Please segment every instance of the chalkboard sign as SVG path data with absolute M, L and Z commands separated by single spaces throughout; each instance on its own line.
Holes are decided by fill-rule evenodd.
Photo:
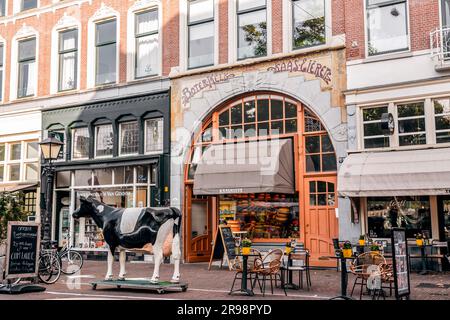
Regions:
M 232 267 L 230 262 L 235 258 L 235 240 L 231 228 L 223 225 L 220 225 L 217 230 L 210 259 L 209 268 L 210 270 L 211 265 L 214 260 L 223 260 L 224 254 L 227 259 L 227 262 L 230 269 Z
M 12 278 L 31 277 L 37 276 L 39 251 L 40 249 L 40 225 L 35 223 L 25 222 L 9 222 L 8 225 L 7 251 L 6 272 L 6 278 L 8 279 Z
M 410 277 L 409 262 L 408 247 L 405 229 L 401 228 L 393 228 L 392 233 L 392 253 L 393 263 L 394 279 L 396 299 L 400 299 L 404 297 L 409 298 L 410 294 Z

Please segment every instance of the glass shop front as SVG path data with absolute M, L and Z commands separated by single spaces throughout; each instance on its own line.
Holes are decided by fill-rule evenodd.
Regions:
M 76 220 L 71 217 L 71 213 L 80 205 L 79 196 L 93 196 L 107 205 L 116 208 L 142 207 L 151 206 L 156 192 L 156 165 L 139 165 L 137 166 L 121 166 L 109 168 L 89 170 L 74 170 L 57 172 L 56 179 L 56 211 L 57 227 L 56 234 L 60 247 L 67 241 L 68 234 L 71 230 L 71 239 L 74 246 L 78 248 L 93 250 L 106 250 L 106 245 L 101 231 L 91 218 L 83 218 Z

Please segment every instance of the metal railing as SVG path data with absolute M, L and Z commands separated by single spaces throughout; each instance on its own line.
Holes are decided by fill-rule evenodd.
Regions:
M 440 65 L 450 65 L 450 27 L 446 27 L 442 28 L 438 28 L 430 33 L 430 42 L 431 54 L 432 58 L 437 60 Z

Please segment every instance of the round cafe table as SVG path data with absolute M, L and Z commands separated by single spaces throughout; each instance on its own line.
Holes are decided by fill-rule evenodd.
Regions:
M 326 256 L 321 258 L 326 259 L 339 259 L 341 264 L 341 294 L 342 295 L 331 298 L 330 300 L 352 300 L 354 299 L 348 296 L 347 297 L 348 276 L 347 264 L 346 261 L 355 259 L 355 257 L 344 257 L 342 253 L 341 252 L 340 256 Z

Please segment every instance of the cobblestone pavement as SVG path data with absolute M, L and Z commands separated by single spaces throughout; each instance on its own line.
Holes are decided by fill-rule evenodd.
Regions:
M 208 272 L 208 264 L 185 264 L 181 266 L 182 278 L 189 286 L 187 292 L 174 292 L 163 294 L 158 294 L 147 290 L 137 289 L 123 289 L 100 287 L 93 291 L 90 282 L 95 279 L 99 280 L 103 279 L 106 268 L 106 262 L 86 261 L 80 275 L 73 277 L 62 276 L 56 284 L 46 286 L 46 291 L 41 293 L 33 293 L 18 295 L 0 295 L 0 300 L 11 299 L 46 299 L 57 300 L 61 299 L 76 300 L 87 299 L 91 300 L 102 299 L 112 300 L 117 299 L 142 299 L 147 300 L 188 299 L 200 300 L 213 299 L 217 300 L 258 299 L 285 299 L 308 300 L 325 300 L 340 294 L 340 273 L 335 270 L 311 270 L 312 286 L 311 290 L 287 290 L 287 298 L 281 288 L 275 288 L 273 296 L 270 292 L 270 287 L 268 283 L 265 298 L 261 295 L 259 289 L 255 289 L 256 296 L 248 297 L 228 294 L 235 273 L 214 266 Z M 450 273 L 436 273 L 425 275 L 413 273 L 411 277 L 411 288 L 412 292 L 411 299 L 416 300 L 450 300 Z M 153 270 L 153 264 L 127 263 L 127 278 L 149 278 Z M 171 279 L 172 265 L 165 264 L 161 268 L 161 280 Z M 349 273 L 348 292 L 350 293 L 355 277 Z M 116 262 L 114 267 L 115 277 L 118 273 L 118 263 Z M 359 299 L 359 290 L 355 289 L 354 297 Z M 371 298 L 368 296 L 362 296 L 365 300 Z M 387 296 L 387 300 L 393 299 Z M 294 282 L 298 281 L 295 276 Z

